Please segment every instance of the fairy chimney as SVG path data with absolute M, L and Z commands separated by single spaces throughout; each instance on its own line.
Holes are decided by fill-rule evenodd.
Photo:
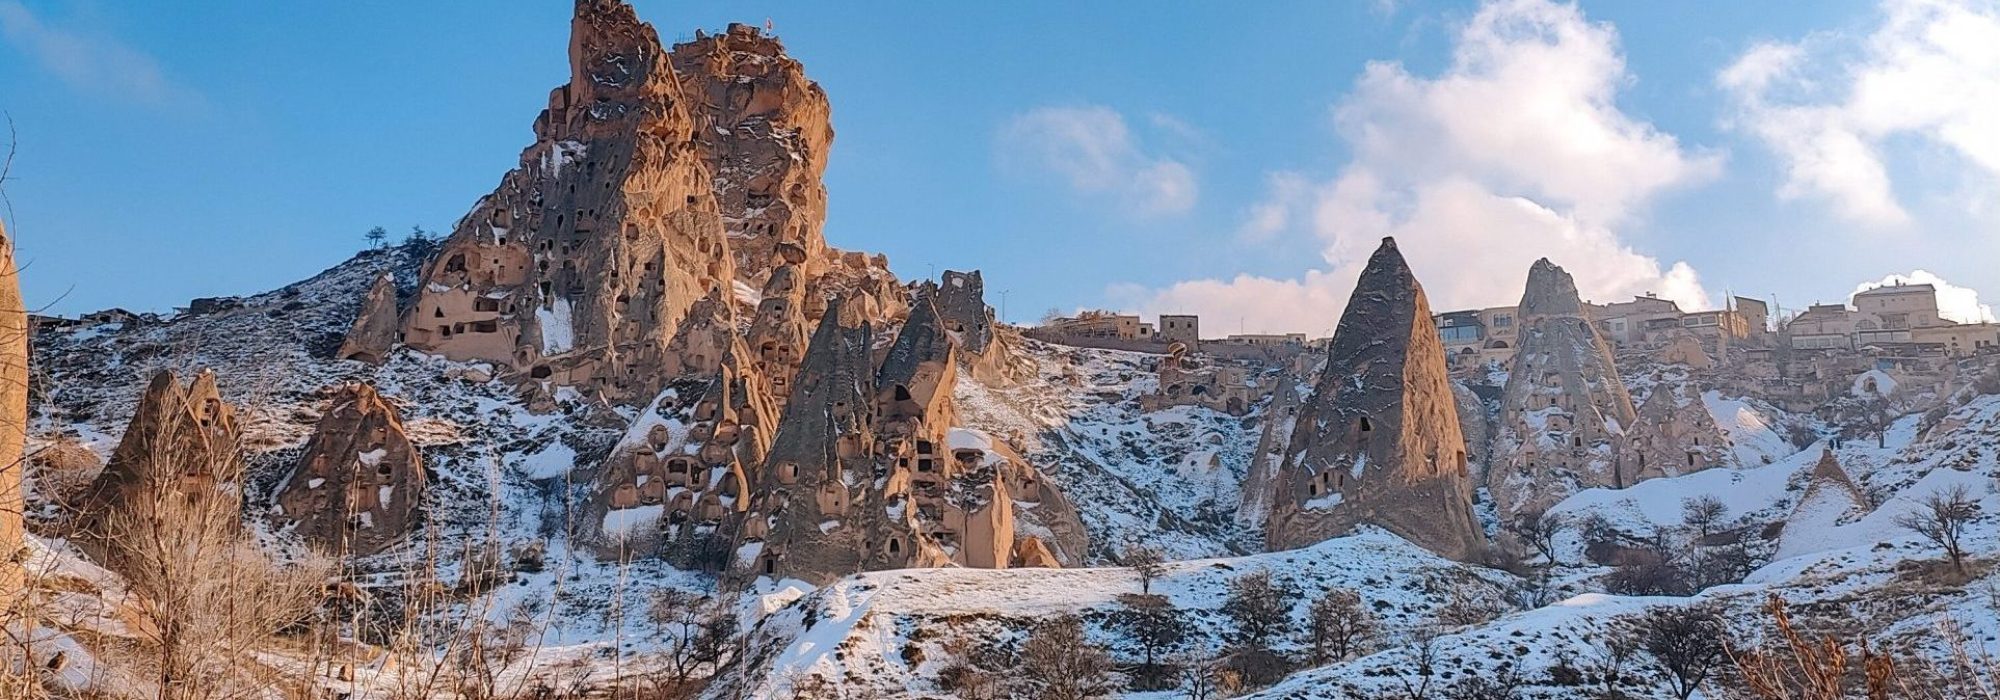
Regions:
M 1623 488 L 1636 478 L 1621 467 L 1623 442 L 1637 415 L 1615 366 L 1608 344 L 1587 316 L 1571 275 L 1545 258 L 1533 263 L 1517 313 L 1520 324 L 1516 351 L 1500 401 L 1494 451 L 1487 482 L 1502 520 L 1545 509 L 1578 488 L 1603 487 Z
M 397 292 L 393 274 L 386 271 L 376 278 L 364 298 L 352 327 L 337 352 L 337 359 L 354 360 L 370 364 L 379 364 L 386 360 L 396 341 L 400 320 L 398 315 Z
M 242 463 L 234 409 L 221 399 L 214 374 L 205 370 L 183 385 L 171 370 L 157 372 L 143 394 L 132 419 L 108 463 L 88 489 L 73 525 L 77 537 L 93 544 L 115 538 L 120 533 L 112 532 L 112 514 L 128 508 L 132 499 L 156 490 L 179 493 L 191 499 L 227 499 L 241 473 Z M 235 509 L 233 501 L 222 506 Z
M 1276 550 L 1303 547 L 1346 533 L 1362 523 L 1381 527 L 1445 556 L 1466 561 L 1482 554 L 1487 541 L 1472 512 L 1472 488 L 1466 465 L 1465 447 L 1442 345 L 1425 295 L 1391 238 L 1385 238 L 1362 272 L 1331 341 L 1325 371 L 1303 405 L 1281 470 L 1272 512 L 1266 524 L 1266 543 Z
M 27 427 L 28 355 L 28 319 L 20 292 L 19 277 L 13 261 L 13 244 L 0 224 L 0 465 L 22 465 Z M 23 470 L 15 467 L 0 470 L 0 588 L 6 588 L 11 577 L 19 573 L 12 568 L 13 555 L 22 546 L 24 497 L 22 480 Z
M 305 448 L 278 492 L 279 503 L 285 516 L 306 541 L 326 551 L 361 556 L 375 554 L 407 537 L 415 520 L 426 483 L 421 457 L 404 429 L 397 410 L 369 384 L 353 382 L 338 389 Z

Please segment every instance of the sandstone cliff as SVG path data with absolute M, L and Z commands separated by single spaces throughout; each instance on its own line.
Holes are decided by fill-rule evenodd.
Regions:
M 72 527 L 76 536 L 87 541 L 102 541 L 119 535 L 108 530 L 111 515 L 126 507 L 127 500 L 147 490 L 175 491 L 191 499 L 233 499 L 233 491 L 242 467 L 235 410 L 221 400 L 214 374 L 204 371 L 183 385 L 170 370 L 156 373 L 141 399 L 131 421 L 106 466 L 89 487 Z
M 1303 403 L 1281 473 L 1271 516 L 1266 525 L 1266 543 L 1276 550 L 1302 547 L 1345 533 L 1360 524 L 1377 525 L 1451 558 L 1470 559 L 1482 555 L 1487 539 L 1473 516 L 1465 446 L 1442 346 L 1425 294 L 1391 239 L 1385 238 L 1363 271 L 1330 343 L 1327 363 L 1312 394 Z
M 336 389 L 330 407 L 323 413 L 305 449 L 277 492 L 281 511 L 302 538 L 325 551 L 363 556 L 377 553 L 406 538 L 415 522 L 426 481 L 421 456 L 405 431 L 397 409 L 368 384 L 354 383 Z
M 24 505 L 22 479 L 25 470 L 24 447 L 28 422 L 28 319 L 20 292 L 18 273 L 13 261 L 13 243 L 0 225 L 0 588 L 11 590 L 10 583 L 14 553 L 20 548 L 24 531 L 22 519 Z M 0 597 L 0 605 L 9 602 Z
M 702 127 L 654 29 L 618 0 L 578 0 L 572 24 L 569 82 L 551 92 L 547 109 L 535 120 L 535 140 L 493 193 L 479 200 L 425 268 L 417 298 L 403 319 L 404 338 L 410 346 L 456 359 L 479 359 L 512 368 L 518 381 L 576 386 L 616 401 L 646 399 L 665 382 L 660 363 L 673 332 L 693 304 L 710 289 L 733 289 L 735 275 L 709 168 L 697 140 Z
M 1503 521 L 1526 512 L 1543 510 L 1580 488 L 1629 486 L 1638 477 L 1623 465 L 1623 442 L 1635 419 L 1635 409 L 1616 369 L 1608 344 L 1587 316 L 1571 275 L 1545 258 L 1533 263 L 1518 311 L 1520 325 L 1517 348 L 1501 398 L 1488 485 Z

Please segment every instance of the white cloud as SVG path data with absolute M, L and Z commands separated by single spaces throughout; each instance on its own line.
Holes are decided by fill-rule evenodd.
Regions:
M 1866 282 L 1856 285 L 1854 292 L 1858 293 L 1870 289 L 1898 284 L 1931 284 L 1936 288 L 1940 317 L 1961 323 L 1983 323 L 1996 321 L 1991 305 L 1981 303 L 1977 291 L 1970 288 L 1954 285 L 1933 273 L 1918 268 L 1907 275 L 1891 274 L 1876 282 Z
M 1144 311 L 1188 311 L 1230 320 L 1244 315 L 1243 327 L 1255 331 L 1300 330 L 1324 332 L 1332 326 L 1367 258 L 1384 236 L 1394 236 L 1437 309 L 1508 304 L 1518 299 L 1532 260 L 1545 255 L 1573 272 L 1585 297 L 1606 301 L 1650 290 L 1690 308 L 1706 308 L 1709 300 L 1693 270 L 1684 263 L 1664 264 L 1623 244 L 1614 229 L 1637 219 L 1652 200 L 1667 190 L 1712 178 L 1721 168 L 1722 156 L 1683 148 L 1674 137 L 1624 113 L 1614 102 L 1619 87 L 1629 81 L 1613 27 L 1587 21 L 1577 7 L 1538 0 L 1503 0 L 1487 4 L 1458 31 L 1451 66 L 1434 79 L 1414 75 L 1398 63 L 1372 63 L 1333 112 L 1338 130 L 1353 146 L 1355 157 L 1336 177 L 1319 183 L 1291 172 L 1271 175 L 1265 198 L 1248 210 L 1238 237 L 1257 242 L 1294 230 L 1321 241 L 1323 264 L 1293 280 L 1243 276 L 1228 280 L 1195 280 L 1151 290 L 1125 286 L 1112 290 L 1115 300 Z
M 1848 220 L 1879 227 L 1906 224 L 1912 219 L 1896 196 L 1886 160 L 1888 152 L 1923 144 L 1954 155 L 1967 172 L 2000 177 L 2000 9 L 1992 2 L 1940 0 L 1884 0 L 1881 21 L 1866 38 L 1824 34 L 1791 43 L 1766 43 L 1750 48 L 1716 80 L 1734 101 L 1735 113 L 1727 123 L 1762 140 L 1784 161 L 1786 180 L 1778 193 L 1784 198 L 1819 197 Z
M 998 148 L 1001 161 L 1010 166 L 1055 173 L 1080 194 L 1108 197 L 1119 210 L 1142 217 L 1188 212 L 1200 197 L 1194 170 L 1174 158 L 1149 153 L 1119 112 L 1100 106 L 1040 107 L 1016 116 L 1000 129 Z M 1150 121 L 1183 136 L 1193 132 L 1187 125 L 1164 115 L 1155 115 Z
M 0 37 L 75 89 L 151 105 L 163 105 L 190 100 L 193 96 L 169 81 L 153 57 L 112 37 L 70 30 L 50 24 L 16 0 L 0 0 Z

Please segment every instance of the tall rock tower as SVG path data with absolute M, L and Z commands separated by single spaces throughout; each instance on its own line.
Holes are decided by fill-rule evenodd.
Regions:
M 1303 403 L 1280 474 L 1265 536 L 1272 549 L 1300 548 L 1339 535 L 1363 524 L 1379 526 L 1450 558 L 1465 560 L 1482 555 L 1487 539 L 1474 517 L 1465 449 L 1441 340 L 1424 292 L 1391 239 L 1386 237 L 1363 271 L 1330 344 L 1327 364 L 1313 392 Z
M 22 544 L 24 499 L 22 479 L 25 465 L 24 450 L 27 427 L 28 357 L 28 321 L 20 290 L 18 273 L 13 261 L 13 244 L 0 225 L 0 589 L 15 590 L 10 583 L 19 572 L 13 569 L 14 554 Z M 0 606 L 8 603 L 7 596 L 0 596 Z
M 694 144 L 710 168 L 739 278 L 751 289 L 760 288 L 779 264 L 804 265 L 808 280 L 826 273 L 831 257 L 822 233 L 826 210 L 826 193 L 821 181 L 833 140 L 828 97 L 818 84 L 808 79 L 801 63 L 786 54 L 779 40 L 750 25 L 731 24 L 724 33 L 712 36 L 699 33 L 695 41 L 674 45 L 669 59 L 683 80 L 695 125 Z
M 403 318 L 403 337 L 410 346 L 456 359 L 480 359 L 512 368 L 517 379 L 578 386 L 615 400 L 644 401 L 660 388 L 663 350 L 688 309 L 711 288 L 733 289 L 735 277 L 721 213 L 690 105 L 697 99 L 681 84 L 653 28 L 620 0 L 576 0 L 569 51 L 571 80 L 551 92 L 547 109 L 535 120 L 536 139 L 494 192 L 479 201 L 425 268 L 417 299 Z
M 1571 275 L 1545 258 L 1534 262 L 1517 313 L 1520 323 L 1517 350 L 1502 396 L 1487 484 L 1503 520 L 1548 507 L 1578 489 L 1604 486 L 1622 488 L 1637 479 L 1626 466 L 1625 437 L 1635 421 L 1635 409 L 1616 369 L 1608 344 L 1587 316 Z

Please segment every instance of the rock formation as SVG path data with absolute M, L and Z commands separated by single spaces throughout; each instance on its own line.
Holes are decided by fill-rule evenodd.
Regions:
M 1237 514 L 1238 521 L 1253 526 L 1261 526 L 1272 511 L 1279 484 L 1279 475 L 1282 471 L 1298 420 L 1299 407 L 1302 401 L 1298 380 L 1289 374 L 1280 378 L 1264 417 L 1264 428 L 1256 448 L 1242 489 Z
M 1578 489 L 1596 487 L 1624 488 L 1637 479 L 1621 467 L 1621 445 L 1636 413 L 1614 364 L 1608 345 L 1587 316 L 1571 275 L 1545 258 L 1533 263 L 1517 314 L 1520 325 L 1517 348 L 1501 398 L 1492 460 L 1487 483 L 1503 521 L 1525 512 L 1543 510 Z
M 977 270 L 966 272 L 946 270 L 937 288 L 935 301 L 940 315 L 959 343 L 962 352 L 961 363 L 981 382 L 998 385 L 1014 382 L 1022 372 L 1016 367 L 1017 359 L 1010 336 L 1001 332 L 1000 325 L 991 306 L 985 301 L 982 274 Z
M 1632 476 L 1627 484 L 1646 479 L 1684 474 L 1730 463 L 1733 458 L 1728 443 L 1702 400 L 1698 389 L 1687 382 L 1656 377 L 1653 388 L 1640 405 L 1634 425 L 1627 431 L 1624 472 Z
M 14 590 L 10 582 L 18 572 L 13 568 L 14 554 L 22 546 L 24 498 L 22 479 L 24 471 L 24 451 L 28 421 L 28 350 L 29 330 L 27 314 L 21 297 L 18 273 L 13 261 L 13 245 L 4 228 L 0 225 L 0 590 Z M 0 606 L 11 602 L 0 597 Z
M 710 289 L 732 289 L 735 277 L 710 170 L 697 141 L 704 126 L 692 114 L 694 97 L 686 95 L 653 28 L 618 0 L 578 0 L 572 24 L 569 82 L 551 92 L 547 109 L 535 120 L 535 140 L 493 193 L 480 200 L 425 267 L 417 297 L 402 321 L 405 341 L 414 348 L 456 359 L 489 361 L 515 370 L 517 379 L 578 386 L 615 400 L 645 400 L 665 382 L 660 368 L 666 345 L 691 306 Z
M 1013 451 L 980 432 L 957 428 L 953 392 L 964 351 L 936 303 L 940 290 L 927 283 L 919 287 L 910 315 L 878 362 L 866 309 L 844 302 L 825 312 L 804 356 L 769 455 L 751 482 L 754 493 L 740 528 L 734 571 L 738 576 L 790 577 L 820 583 L 861 570 L 957 565 L 1003 569 L 1017 560 L 1016 504 L 1033 505 L 1039 529 L 1056 538 L 1080 539 L 1081 527 L 1067 499 Z M 1060 558 L 1046 541 L 1034 560 L 1048 564 Z
M 351 359 L 370 364 L 379 364 L 386 360 L 397 339 L 400 321 L 397 303 L 397 291 L 393 274 L 386 271 L 377 277 L 364 298 L 353 325 L 336 354 L 337 359 Z
M 1033 536 L 1026 536 L 1015 544 L 1015 559 L 1011 564 L 1011 568 L 1061 568 L 1061 563 L 1040 538 Z
M 808 346 L 810 332 L 806 313 L 807 299 L 799 266 L 787 264 L 775 269 L 766 281 L 746 339 L 755 370 L 769 379 L 768 386 L 773 401 L 781 405 L 788 399 L 792 389 L 790 382 L 797 371 Z M 818 313 L 826 313 L 822 299 Z
M 1831 450 L 1826 448 L 1810 473 L 1806 490 L 1785 522 L 1785 529 L 1780 538 L 1778 556 L 1782 558 L 1811 552 L 1821 547 L 1824 543 L 1841 541 L 1833 529 L 1853 522 L 1867 514 L 1871 508 L 1870 500 L 1841 466 Z
M 908 502 L 909 473 L 900 471 L 899 478 L 874 473 L 872 326 L 864 322 L 855 327 L 841 326 L 838 313 L 825 313 L 815 331 L 798 372 L 768 458 L 757 476 L 734 566 L 751 575 L 788 576 L 820 584 L 846 574 L 869 569 L 935 566 L 947 562 L 943 552 L 919 535 L 915 512 Z
M 171 371 L 157 372 L 142 396 L 132 420 L 101 474 L 92 482 L 74 525 L 77 535 L 92 542 L 116 537 L 118 533 L 109 532 L 110 514 L 128 508 L 129 500 L 155 491 L 180 493 L 190 499 L 226 498 L 225 508 L 236 509 L 233 490 L 242 468 L 234 409 L 221 400 L 214 375 L 204 370 L 183 386 Z
M 614 403 L 643 403 L 676 375 L 663 358 L 680 322 L 703 294 L 724 289 L 728 303 L 752 304 L 758 288 L 800 321 L 763 328 L 773 338 L 796 339 L 794 354 L 803 352 L 804 326 L 826 311 L 828 297 L 843 295 L 871 322 L 879 323 L 904 313 L 902 293 L 884 258 L 831 250 L 821 237 L 826 195 L 820 182 L 832 136 L 827 98 L 776 40 L 745 24 L 665 50 L 651 28 L 620 0 L 578 0 L 572 25 L 570 82 L 551 93 L 547 108 L 535 123 L 536 139 L 493 193 L 479 201 L 425 268 L 417 297 L 402 319 L 403 340 L 415 348 L 460 360 L 485 360 L 513 370 L 507 377 L 546 397 L 554 386 L 575 386 Z M 782 398 L 798 358 L 766 372 Z
M 325 551 L 363 556 L 374 554 L 406 538 L 415 522 L 426 481 L 420 454 L 406 434 L 397 410 L 369 384 L 354 383 L 338 388 L 328 409 L 323 413 L 308 444 L 277 493 L 282 512 L 304 539 Z
M 1361 524 L 1377 525 L 1446 556 L 1464 560 L 1482 555 L 1487 541 L 1472 513 L 1471 483 L 1467 473 L 1465 449 L 1441 341 L 1424 293 L 1391 239 L 1385 238 L 1363 271 L 1330 343 L 1327 363 L 1312 393 L 1301 407 L 1266 529 L 1267 544 L 1275 549 L 1299 548 L 1339 535 Z
M 765 462 L 778 425 L 777 410 L 763 374 L 742 360 L 748 353 L 729 316 L 729 305 L 717 297 L 704 300 L 684 321 L 672 347 L 686 351 L 669 355 L 680 358 L 681 374 L 638 419 L 597 478 L 594 497 L 586 504 L 585 521 L 597 524 L 596 550 L 610 556 L 650 556 L 665 554 L 682 566 L 716 571 L 726 564 L 735 528 L 748 503 L 752 473 Z
M 821 181 L 833 139 L 828 98 L 818 84 L 808 79 L 800 62 L 785 54 L 780 41 L 747 24 L 732 24 L 722 33 L 674 46 L 669 57 L 682 82 L 695 125 L 694 140 L 700 158 L 709 165 L 739 278 L 753 289 L 761 286 L 780 264 L 809 265 L 803 270 L 806 280 L 825 274 L 831 257 L 821 232 L 825 216 L 826 193 Z

